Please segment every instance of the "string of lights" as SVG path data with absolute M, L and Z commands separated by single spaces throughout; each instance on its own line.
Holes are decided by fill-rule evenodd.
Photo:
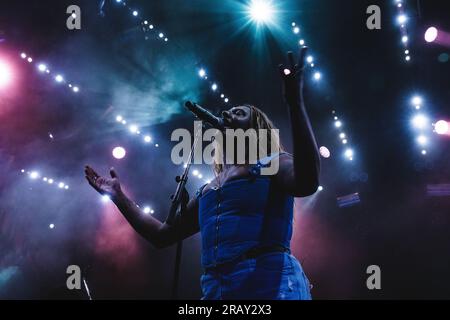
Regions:
M 44 63 L 39 62 L 39 63 L 36 62 L 35 64 L 38 71 L 43 74 L 45 75 L 53 76 L 55 81 L 58 83 L 65 85 L 71 90 L 75 93 L 78 93 L 80 90 L 79 86 L 71 83 L 64 78 L 62 74 L 54 72 L 51 71 L 48 66 Z M 31 64 L 33 63 L 34 59 L 29 55 L 28 55 L 24 52 L 20 53 L 21 58 Z
M 396 21 L 400 28 L 401 37 L 401 41 L 403 46 L 404 58 L 406 62 L 407 62 L 411 61 L 411 54 L 409 46 L 409 40 L 408 33 L 406 25 L 408 21 L 408 17 L 406 13 L 405 5 L 403 0 L 395 0 L 395 4 L 397 9 L 397 16 Z

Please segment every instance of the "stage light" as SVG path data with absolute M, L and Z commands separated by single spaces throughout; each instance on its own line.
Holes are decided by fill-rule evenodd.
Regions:
M 51 184 L 55 183 L 54 182 L 54 180 L 50 178 L 49 180 L 48 178 L 48 183 Z
M 218 86 L 215 82 L 211 87 L 212 90 L 215 91 L 217 90 Z
M 70 188 L 68 187 L 70 186 L 66 185 L 63 187 L 67 190 Z
M 288 69 L 284 69 L 283 72 L 285 75 L 290 75 L 291 73 L 292 72 Z
M 449 124 L 447 121 L 443 120 L 439 120 L 435 125 L 435 130 L 437 134 L 441 135 L 448 134 L 449 132 Z
M 163 38 L 164 36 L 164 34 L 163 33 L 159 33 L 159 38 Z
M 428 141 L 427 137 L 423 135 L 419 135 L 421 136 L 418 136 L 417 141 L 420 145 L 426 145 Z
M 45 72 L 47 68 L 46 65 L 41 63 L 41 64 L 38 65 L 38 70 L 42 72 Z
M 155 147 L 159 147 L 159 144 L 155 144 Z
M 125 125 L 126 125 L 127 121 L 126 123 L 126 120 L 122 120 L 122 124 Z
M 25 169 L 21 169 L 21 173 L 25 173 Z
M 418 114 L 412 119 L 412 123 L 414 127 L 418 129 L 422 129 L 426 127 L 428 123 L 428 119 L 425 115 L 421 114 Z
M 131 133 L 137 133 L 138 129 L 139 128 L 135 125 L 130 125 L 129 129 Z
M 407 61 L 410 61 L 411 59 L 411 57 L 409 55 L 405 57 L 406 62 Z
M 316 80 L 320 80 L 322 76 L 320 72 L 315 72 L 314 75 L 314 79 Z
M 312 63 L 314 59 L 312 56 L 308 56 L 306 59 L 306 60 L 308 63 Z
M 427 153 L 427 151 L 425 150 L 423 150 L 421 151 L 422 155 L 426 155 Z
M 203 177 L 202 174 L 199 174 L 197 177 L 200 179 L 204 178 Z
M 65 184 L 62 182 L 61 181 L 58 185 L 58 187 L 62 189 L 63 187 L 64 189 Z
M 148 136 L 148 135 L 144 137 L 144 141 L 147 143 L 151 142 L 151 140 L 152 140 L 150 136 Z
M 229 99 L 227 98 L 225 98 L 224 101 L 226 103 L 228 103 Z
M 347 139 L 343 139 L 342 142 L 343 144 L 347 144 L 348 143 Z
M 413 105 L 418 106 L 420 106 L 421 105 L 423 101 L 421 97 L 419 96 L 414 96 L 411 101 Z
M 249 5 L 247 10 L 252 21 L 256 22 L 258 24 L 262 24 L 270 22 L 273 20 L 274 13 L 274 9 L 270 0 L 252 0 Z
M 118 122 L 121 122 L 123 119 L 124 118 L 120 115 L 119 114 L 116 118 L 117 123 Z
M 345 153 L 344 153 L 347 158 L 352 159 L 352 158 L 354 154 L 353 150 L 351 149 L 346 149 Z
M 167 42 L 168 42 L 168 38 L 165 38 L 164 41 Z
M 409 54 L 409 50 L 407 48 L 405 51 L 405 55 L 408 55 Z
M 336 128 L 340 128 L 342 126 L 342 122 L 340 121 L 335 121 L 335 126 Z
M 192 174 L 195 176 L 197 176 L 199 173 L 199 171 L 197 170 L 193 170 Z
M 50 225 L 49 223 L 49 228 L 52 229 L 54 229 L 55 226 L 52 222 Z
M 299 39 L 299 43 L 302 47 L 305 43 L 305 42 L 302 38 L 300 41 Z
M 205 77 L 206 75 L 206 71 L 202 68 L 201 68 L 198 73 L 201 78 Z
M 226 95 L 222 94 L 219 96 L 223 99 L 225 96 Z
M 426 31 L 424 37 L 426 42 L 430 43 L 435 41 L 438 35 L 438 29 L 434 27 L 429 27 Z
M 145 19 L 144 24 L 147 25 L 148 23 L 147 19 L 146 21 Z
M 324 146 L 321 146 L 319 149 L 319 151 L 320 155 L 324 158 L 328 158 L 332 155 L 331 154 L 328 148 Z
M 340 133 L 339 137 L 342 139 L 344 139 L 346 137 L 345 133 Z
M 20 55 L 22 59 L 24 59 L 28 56 L 24 53 L 21 53 Z
M 74 92 L 79 92 L 79 88 L 76 86 L 74 86 L 73 89 Z
M 120 0 L 116 0 L 117 3 L 120 3 L 122 1 Z
M 11 82 L 12 77 L 12 73 L 10 67 L 5 63 L 1 61 L 0 62 L 0 88 L 8 86 Z
M 138 16 L 138 11 L 134 10 L 132 14 L 134 15 L 132 16 Z
M 40 174 L 36 171 L 32 171 L 30 174 L 30 178 L 34 180 L 35 179 L 39 178 Z
M 34 60 L 30 57 L 28 57 L 27 61 L 30 63 Z
M 407 20 L 407 16 L 403 14 L 401 16 L 400 14 L 397 18 L 398 23 L 400 24 L 404 24 Z
M 148 214 L 151 212 L 151 208 L 147 206 L 143 208 L 143 213 Z
M 59 75 L 59 74 L 55 76 L 55 80 L 59 83 L 60 83 L 65 79 L 61 76 L 63 75 Z
M 155 27 L 152 25 L 150 25 L 149 28 L 152 29 Z
M 407 36 L 403 36 L 402 38 L 402 42 L 405 43 L 409 42 L 408 41 L 408 37 Z
M 110 201 L 111 200 L 109 196 L 108 195 L 104 195 L 101 197 L 101 201 L 104 203 L 106 203 Z
M 298 27 L 294 27 L 293 30 L 294 34 L 296 34 L 300 33 L 300 28 Z
M 319 186 L 318 189 L 319 193 L 321 191 L 323 191 L 323 187 L 321 186 Z
M 119 147 L 115 147 L 112 152 L 113 157 L 117 159 L 122 159 L 124 158 L 126 154 L 126 150 L 122 147 L 118 146 Z

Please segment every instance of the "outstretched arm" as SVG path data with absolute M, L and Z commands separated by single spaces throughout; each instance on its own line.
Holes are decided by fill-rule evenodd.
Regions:
M 281 157 L 280 162 L 280 170 L 278 176 L 282 183 L 292 195 L 300 197 L 304 196 L 308 196 L 316 192 L 319 184 L 320 162 L 320 158 L 317 145 L 310 121 L 305 108 L 303 93 L 303 84 L 305 59 L 307 48 L 303 47 L 301 50 L 299 61 L 295 64 L 292 52 L 288 52 L 289 67 L 280 64 L 279 69 L 283 82 L 283 91 L 285 102 L 287 103 L 290 119 L 293 144 L 293 156 L 287 155 Z
M 153 244 L 156 248 L 163 248 L 169 246 L 198 232 L 199 231 L 198 220 L 198 203 L 197 198 L 192 199 L 188 204 L 186 210 L 176 224 L 172 225 L 164 223 L 153 217 L 144 213 L 133 201 L 129 199 L 121 189 L 118 177 L 114 169 L 110 171 L 111 178 L 99 176 L 91 167 L 86 166 L 85 171 L 86 178 L 92 187 L 101 194 L 107 194 L 116 205 L 120 211 L 134 229 L 143 237 Z

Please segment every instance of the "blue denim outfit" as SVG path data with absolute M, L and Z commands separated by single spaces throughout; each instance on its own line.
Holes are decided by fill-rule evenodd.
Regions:
M 229 181 L 219 188 L 211 189 L 202 194 L 199 190 L 199 222 L 202 240 L 202 265 L 205 271 L 201 278 L 201 283 L 204 299 L 289 299 L 293 300 L 302 299 L 311 299 L 308 280 L 296 258 L 289 253 L 293 222 L 293 197 L 276 188 L 271 182 L 270 176 L 260 176 L 260 168 L 268 164 L 277 154 L 262 160 L 256 165 L 251 168 L 249 177 L 242 179 Z M 242 255 L 250 249 L 262 246 L 274 246 L 287 248 L 286 252 L 269 252 L 250 259 L 241 259 Z

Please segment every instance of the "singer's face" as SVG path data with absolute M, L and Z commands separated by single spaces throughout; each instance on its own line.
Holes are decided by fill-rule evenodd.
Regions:
M 225 122 L 225 126 L 234 129 L 241 129 L 246 130 L 251 128 L 251 109 L 246 106 L 238 106 L 222 112 L 222 116 Z

